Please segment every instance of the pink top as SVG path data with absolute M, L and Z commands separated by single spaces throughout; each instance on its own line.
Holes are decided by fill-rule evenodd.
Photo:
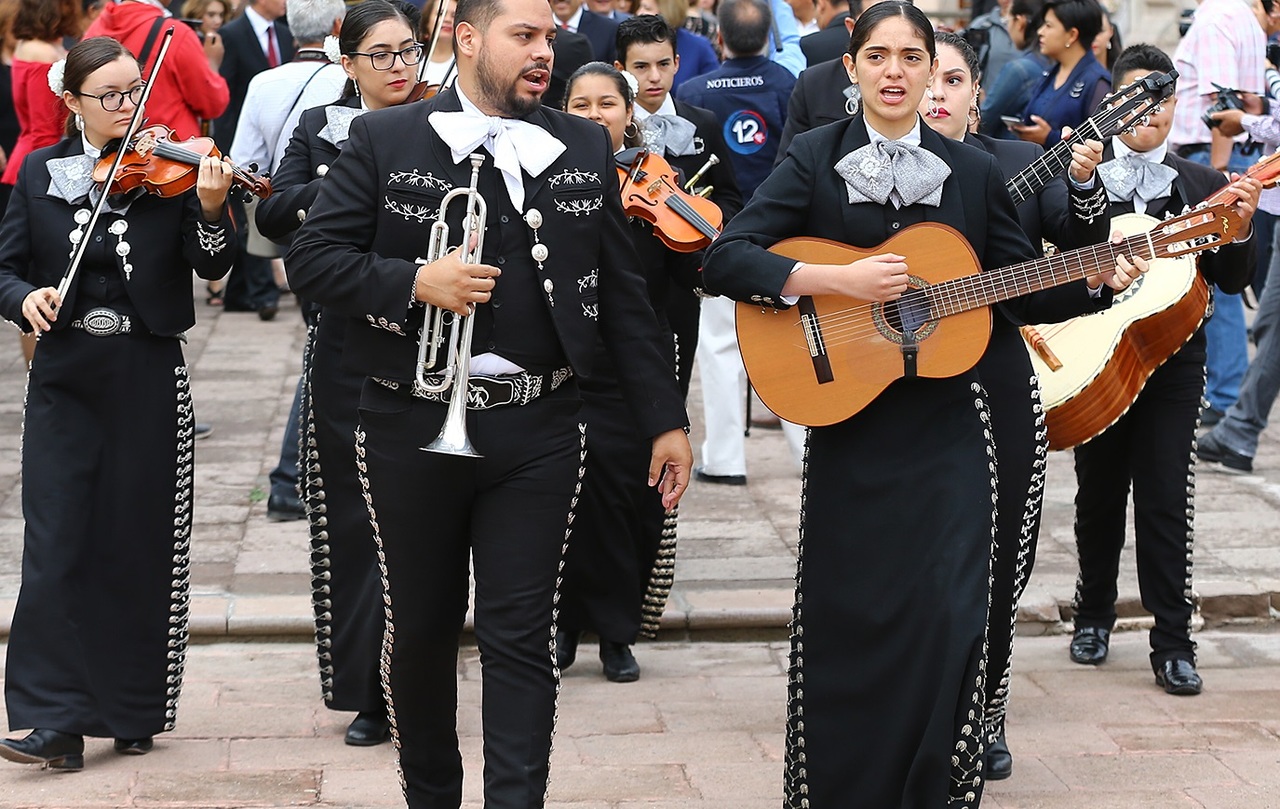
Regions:
M 12 64 L 12 90 L 15 109 L 20 126 L 20 132 L 0 182 L 10 185 L 16 184 L 21 163 L 30 152 L 56 143 L 63 137 L 65 122 L 69 112 L 61 97 L 53 94 L 48 85 L 48 75 L 51 63 L 33 62 L 15 59 Z

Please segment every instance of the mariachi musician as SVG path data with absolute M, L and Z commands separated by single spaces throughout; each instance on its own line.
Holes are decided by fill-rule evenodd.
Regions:
M 571 542 L 585 436 L 576 377 L 590 374 L 598 337 L 603 337 L 643 435 L 653 437 L 648 478 L 663 491 L 665 507 L 673 507 L 686 487 L 692 460 L 680 394 L 662 350 L 659 330 L 627 237 L 610 143 L 600 126 L 542 106 L 557 28 L 546 0 L 458 0 L 453 31 L 459 76 L 453 86 L 426 101 L 377 111 L 356 119 L 286 257 L 291 280 L 300 294 L 358 321 L 348 327 L 343 364 L 368 376 L 361 391 L 356 439 L 357 467 L 374 532 L 384 592 L 383 683 L 409 807 L 461 805 L 463 767 L 456 736 L 458 643 L 468 606 L 469 562 L 475 573 L 475 630 L 482 666 L 485 805 L 536 806 L 545 794 L 557 688 L 554 648 L 557 578 L 566 542 Z M 461 427 L 480 457 L 420 450 Z M 430 230 L 442 218 L 451 235 L 429 258 Z M 437 335 L 445 345 L 434 363 L 428 353 Z
M 379 673 L 383 620 L 376 550 L 352 451 L 362 375 L 342 368 L 342 350 L 350 320 L 340 312 L 325 308 L 311 334 L 304 360 L 304 405 L 302 413 L 301 487 L 310 527 L 313 608 L 323 701 L 332 710 L 358 712 L 345 733 L 345 743 L 358 746 L 376 745 L 389 739 L 389 724 Z M 340 62 L 349 78 L 341 98 L 332 104 L 303 111 L 274 179 L 274 194 L 259 205 L 255 217 L 262 234 L 285 243 L 301 223 L 319 191 L 323 178 L 345 144 L 352 121 L 367 112 L 397 105 L 409 98 L 424 48 L 414 40 L 410 23 L 398 8 L 382 0 L 370 0 L 352 8 L 344 20 L 339 37 L 326 42 L 340 52 Z
M 785 791 L 790 806 L 978 806 L 984 785 L 982 723 L 986 630 L 996 471 L 987 394 L 975 369 L 942 379 L 911 375 L 906 351 L 901 378 L 893 378 L 872 402 L 842 421 L 808 431 L 788 702 Z M 944 223 L 964 235 L 981 270 L 993 270 L 1034 258 L 994 158 L 925 127 L 917 111 L 936 68 L 933 25 L 917 7 L 899 0 L 869 6 L 854 26 L 844 66 L 861 91 L 862 111 L 851 119 L 796 136 L 786 157 L 707 252 L 704 273 L 708 288 L 762 308 L 787 308 L 803 296 L 830 294 L 867 301 L 896 301 L 907 289 L 914 257 L 896 253 L 890 238 L 922 223 Z M 782 239 L 799 235 L 845 242 L 867 255 L 847 264 L 801 261 L 768 251 Z M 1136 270 L 1122 261 L 1109 280 L 1123 285 Z M 1014 298 L 1015 313 L 1031 302 Z
M 1044 493 L 1048 438 L 1039 386 L 1016 318 L 1007 306 L 995 307 L 990 342 L 976 369 L 989 397 L 997 465 L 997 504 L 993 547 L 985 709 L 987 779 L 1000 780 L 1012 775 L 1012 759 L 1004 733 L 1011 674 L 1012 649 L 1018 602 L 1034 564 Z M 1072 145 L 1066 179 L 1059 175 L 1017 206 L 1019 224 L 1037 250 L 1046 238 L 1062 252 L 1106 241 L 1108 233 L 1105 191 L 1093 174 L 1103 149 L 1099 141 L 1087 140 Z M 978 118 L 979 62 L 977 54 L 964 38 L 948 31 L 935 34 L 939 64 L 920 110 L 925 123 L 941 135 L 970 144 L 994 156 L 1006 178 L 1016 177 L 1045 152 L 1036 144 L 971 134 Z M 1112 302 L 1111 289 L 1104 285 L 1090 293 L 1084 280 L 1034 293 L 1036 317 L 1047 321 L 1046 303 L 1056 320 L 1103 310 Z
M 190 547 L 192 526 L 193 400 L 180 341 L 195 321 L 190 269 L 206 280 L 220 278 L 232 264 L 235 238 L 224 208 L 233 173 L 228 162 L 206 156 L 190 169 L 194 189 L 167 199 L 138 190 L 120 194 L 95 184 L 91 175 L 105 148 L 129 132 L 145 90 L 136 58 L 114 39 L 96 36 L 78 43 L 51 71 L 51 85 L 72 113 L 64 140 L 27 156 L 0 231 L 0 313 L 22 329 L 40 334 L 29 378 L 22 446 L 24 537 L 23 577 L 8 647 L 5 699 L 11 728 L 35 728 L 25 739 L 0 741 L 0 757 L 64 770 L 83 767 L 84 736 L 112 737 L 117 752 L 138 755 L 152 750 L 154 735 L 174 729 L 188 637 Z M 72 281 L 59 283 L 77 244 L 85 247 Z M 86 229 L 103 192 L 109 195 L 92 230 Z
M 1107 660 L 1116 607 L 1118 566 L 1124 542 L 1129 493 L 1132 487 L 1139 589 L 1143 606 L 1156 618 L 1149 635 L 1151 665 L 1157 685 L 1173 695 L 1197 695 L 1202 689 L 1191 633 L 1195 479 L 1193 461 L 1204 381 L 1206 338 L 1201 324 L 1185 344 L 1150 375 L 1130 409 L 1105 431 L 1074 450 L 1077 483 L 1075 530 L 1080 569 L 1075 597 L 1074 634 L 1068 651 L 1074 663 L 1097 666 Z M 1109 195 L 1109 216 L 1138 212 L 1160 219 L 1199 202 L 1228 184 L 1222 174 L 1178 156 L 1168 149 L 1167 139 L 1173 120 L 1176 95 L 1144 123 L 1112 140 L 1097 171 Z M 1232 294 L 1248 285 L 1256 260 L 1250 223 L 1262 188 L 1255 179 L 1240 179 L 1231 185 L 1242 222 L 1236 242 L 1198 257 L 1198 269 L 1211 283 Z M 1116 81 L 1132 81 L 1152 71 L 1169 72 L 1174 66 L 1166 54 L 1149 45 L 1133 45 L 1118 57 L 1112 69 Z
M 581 632 L 590 628 L 600 636 L 599 654 L 606 679 L 616 683 L 638 680 L 641 670 L 630 648 L 642 630 L 650 638 L 655 634 L 672 585 L 676 544 L 677 511 L 666 511 L 644 478 L 649 451 L 619 386 L 613 363 L 602 345 L 597 349 L 593 377 L 580 382 L 588 431 L 586 471 L 575 526 L 575 536 L 566 553 L 560 605 L 560 632 L 557 637 L 557 663 L 562 670 L 573 664 Z M 592 62 L 575 71 L 567 82 L 565 111 L 598 122 L 609 131 L 619 171 L 631 175 L 647 166 L 657 172 L 663 161 L 645 150 L 634 122 L 635 77 L 603 62 Z M 645 276 L 647 297 L 667 338 L 672 373 L 691 358 L 680 353 L 671 338 L 670 308 L 674 294 L 700 289 L 701 247 L 710 242 L 710 235 L 674 250 L 660 238 L 661 229 L 689 223 L 675 214 L 675 206 L 655 206 L 665 214 L 655 225 L 637 215 L 629 219 L 629 233 Z M 687 204 L 714 209 L 710 201 L 690 197 Z M 646 176 L 633 187 L 648 188 L 655 178 Z M 675 190 L 684 183 L 675 175 L 666 183 Z M 631 192 L 624 189 L 624 211 Z

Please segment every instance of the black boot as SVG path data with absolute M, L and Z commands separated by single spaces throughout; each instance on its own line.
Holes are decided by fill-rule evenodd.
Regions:
M 138 739 L 115 739 L 113 745 L 115 751 L 124 755 L 143 755 L 151 751 L 154 745 L 152 736 Z
M 360 711 L 347 729 L 344 740 L 347 745 L 356 746 L 375 746 L 390 740 L 390 725 L 384 709 L 376 711 Z
M 47 769 L 64 770 L 81 770 L 84 765 L 83 755 L 84 743 L 82 736 L 64 733 L 48 729 L 35 729 L 22 740 L 0 739 L 0 757 L 19 763 L 42 763 Z
M 563 671 L 570 667 L 576 660 L 577 649 L 581 636 L 581 632 L 576 630 L 559 630 L 556 634 L 556 663 L 558 668 Z
M 638 681 L 640 674 L 640 667 L 627 644 L 601 639 L 599 653 L 606 679 L 612 682 L 624 683 Z
M 1013 760 L 1007 744 L 1005 734 L 1002 730 L 997 740 L 987 748 L 985 756 L 985 772 L 987 780 L 1003 780 L 1008 778 L 1012 775 Z

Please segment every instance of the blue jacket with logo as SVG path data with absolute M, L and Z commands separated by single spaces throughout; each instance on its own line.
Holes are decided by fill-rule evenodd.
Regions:
M 787 105 L 796 80 L 790 71 L 765 56 L 729 59 L 718 69 L 686 81 L 676 90 L 676 96 L 682 101 L 711 111 L 719 121 L 744 201 L 749 199 L 756 188 L 771 172 L 786 119 Z

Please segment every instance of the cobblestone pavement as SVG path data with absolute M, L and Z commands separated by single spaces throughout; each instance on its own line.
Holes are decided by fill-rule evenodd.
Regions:
M 268 523 L 265 518 L 266 473 L 275 465 L 305 334 L 292 306 L 266 324 L 250 313 L 225 313 L 197 304 L 200 320 L 187 347 L 198 418 L 216 425 L 212 437 L 197 444 L 192 628 L 198 639 L 242 641 L 194 646 L 178 732 L 162 740 L 153 756 L 122 760 L 102 741 L 92 742 L 85 774 L 57 775 L 14 766 L 0 767 L 0 807 L 394 805 L 398 795 L 391 751 L 346 749 L 339 739 L 347 718 L 321 709 L 309 645 L 247 641 L 303 639 L 311 633 L 305 528 L 299 523 Z M 1060 635 L 1076 575 L 1071 525 L 1074 484 L 1068 453 L 1051 456 L 1039 557 L 1023 606 L 1009 737 L 1018 761 L 1014 779 L 993 786 L 984 807 L 1280 807 L 1280 660 L 1280 628 L 1271 622 L 1280 606 L 1280 440 L 1265 434 L 1252 477 L 1202 472 L 1198 477 L 1196 576 L 1206 694 L 1177 700 L 1155 689 L 1146 663 L 1145 633 L 1121 633 L 1114 640 L 1112 662 L 1097 670 L 1070 664 Z M 779 805 L 785 626 L 792 600 L 799 476 L 779 431 L 755 428 L 748 440 L 749 486 L 695 485 L 682 504 L 677 582 L 666 617 L 663 642 L 639 649 L 646 676 L 635 686 L 608 685 L 585 659 L 566 675 L 551 792 L 554 806 L 753 809 Z M 0 631 L 5 633 L 18 589 L 22 540 L 19 447 L 24 378 L 15 339 L 0 350 Z M 466 682 L 460 724 L 469 761 L 479 759 L 477 661 L 466 651 L 461 667 Z M 1132 553 L 1122 559 L 1121 608 L 1127 626 L 1142 626 Z M 697 442 L 702 409 L 696 388 L 690 406 Z M 478 800 L 475 776 L 468 783 L 469 800 Z
M 1206 693 L 1193 698 L 1167 696 L 1153 684 L 1142 633 L 1117 635 L 1110 662 L 1099 668 L 1077 666 L 1067 659 L 1065 636 L 1020 638 L 1008 735 L 1016 759 L 1013 778 L 992 785 L 982 806 L 1009 809 L 1259 809 L 1280 804 L 1280 630 L 1211 630 L 1198 636 Z M 0 761 L 0 808 L 69 807 L 349 807 L 356 809 L 401 806 L 392 748 L 350 748 L 340 740 L 349 716 L 321 708 L 312 647 L 299 643 L 217 643 L 192 647 L 176 731 L 158 738 L 155 752 L 141 758 L 117 756 L 107 740 L 89 740 L 83 773 L 56 773 Z M 641 644 L 636 651 L 645 673 L 637 684 L 605 682 L 588 644 L 563 680 L 548 807 L 556 809 L 779 809 L 781 799 L 786 643 L 681 641 Z M 459 728 L 467 771 L 466 808 L 480 809 L 479 666 L 474 648 L 462 654 Z

